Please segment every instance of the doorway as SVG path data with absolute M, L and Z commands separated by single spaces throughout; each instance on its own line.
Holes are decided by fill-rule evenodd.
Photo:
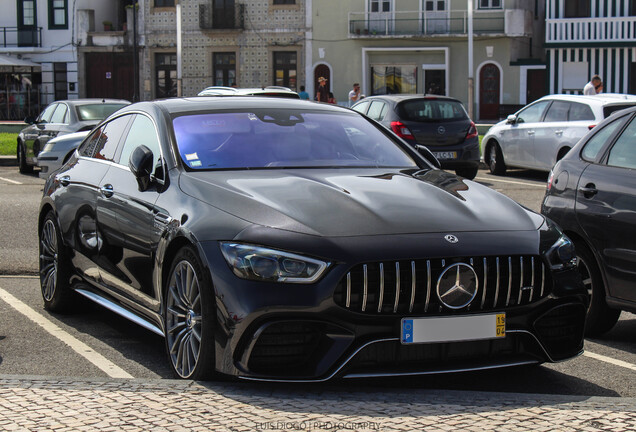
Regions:
M 373 34 L 391 34 L 393 30 L 392 13 L 393 10 L 392 5 L 392 0 L 368 0 L 368 29 Z
M 479 115 L 480 119 L 489 120 L 499 120 L 500 94 L 500 72 L 498 66 L 492 63 L 488 63 L 481 68 L 479 76 L 480 81 L 479 94 Z
M 448 21 L 447 0 L 426 0 L 424 6 L 424 16 L 423 23 L 424 29 L 424 34 L 433 34 L 448 33 Z
M 315 89 L 314 93 L 316 93 L 319 86 L 318 78 L 323 77 L 327 79 L 327 83 L 326 86 L 329 91 L 331 91 L 332 85 L 331 86 L 330 70 L 328 66 L 324 64 L 320 64 L 315 67 L 314 72 L 314 89 Z M 316 100 L 316 94 L 314 94 L 314 100 Z
M 526 95 L 526 105 L 540 98 L 546 94 L 546 69 L 528 69 L 527 72 Z

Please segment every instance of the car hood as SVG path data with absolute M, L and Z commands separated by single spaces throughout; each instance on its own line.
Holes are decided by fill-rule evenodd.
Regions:
M 543 217 L 522 207 L 511 199 L 487 187 L 440 170 L 404 171 L 385 169 L 327 169 L 293 170 L 274 170 L 197 172 L 182 173 L 179 181 L 181 189 L 187 194 L 235 216 L 252 223 L 306 234 L 330 237 L 444 232 L 537 230 L 544 221 Z

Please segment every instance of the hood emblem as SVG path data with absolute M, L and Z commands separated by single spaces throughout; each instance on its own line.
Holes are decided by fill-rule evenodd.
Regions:
M 438 134 L 442 135 L 445 134 L 446 130 L 444 126 L 439 126 L 437 130 Z
M 470 265 L 462 263 L 456 263 L 446 268 L 439 277 L 437 285 L 437 294 L 440 301 L 446 306 L 451 309 L 460 309 L 470 304 L 477 294 L 478 288 L 478 279 L 476 273 Z
M 450 235 L 446 235 L 444 238 L 446 241 L 453 244 L 458 243 L 459 240 L 456 236 L 452 235 L 448 234 Z

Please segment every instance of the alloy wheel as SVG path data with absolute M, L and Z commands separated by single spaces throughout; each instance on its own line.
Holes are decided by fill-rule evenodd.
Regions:
M 581 256 L 577 256 L 577 269 L 582 278 L 583 283 L 589 297 L 588 312 L 592 304 L 593 292 L 593 282 L 591 274 L 590 269 L 585 260 Z
M 40 278 L 43 297 L 47 301 L 51 301 L 54 296 L 57 283 L 58 269 L 58 249 L 57 234 L 55 224 L 51 219 L 47 219 L 42 229 L 40 244 Z
M 168 287 L 166 303 L 166 334 L 170 358 L 175 370 L 180 377 L 187 378 L 193 374 L 197 365 L 201 349 L 201 336 L 202 320 L 200 286 L 194 268 L 186 259 L 176 265 L 171 275 Z

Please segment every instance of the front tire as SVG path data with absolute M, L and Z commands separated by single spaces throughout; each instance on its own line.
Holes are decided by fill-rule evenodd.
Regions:
M 17 156 L 19 167 L 19 172 L 25 174 L 34 172 L 33 171 L 33 166 L 28 165 L 26 161 L 26 158 L 24 146 L 20 143 L 18 143 L 17 148 Z
M 608 307 L 606 303 L 604 283 L 593 254 L 585 244 L 581 242 L 577 242 L 575 246 L 577 257 L 577 268 L 582 278 L 588 293 L 590 302 L 588 307 L 585 332 L 586 336 L 599 336 L 607 332 L 615 325 L 619 318 L 621 311 L 614 309 Z
M 214 293 L 210 278 L 200 262 L 194 249 L 190 247 L 184 247 L 178 252 L 173 261 L 167 282 L 164 298 L 164 314 L 166 349 L 175 376 L 185 379 L 204 380 L 214 377 L 215 373 L 215 344 L 214 336 L 215 308 Z
M 505 175 L 506 169 L 502 152 L 498 144 L 495 143 L 488 147 L 487 162 L 490 172 L 495 175 Z
M 53 211 L 49 211 L 45 218 L 40 231 L 39 246 L 39 269 L 41 290 L 45 309 L 55 312 L 68 312 L 75 307 L 76 295 L 70 286 L 71 266 L 68 250 L 63 244 L 59 228 Z

